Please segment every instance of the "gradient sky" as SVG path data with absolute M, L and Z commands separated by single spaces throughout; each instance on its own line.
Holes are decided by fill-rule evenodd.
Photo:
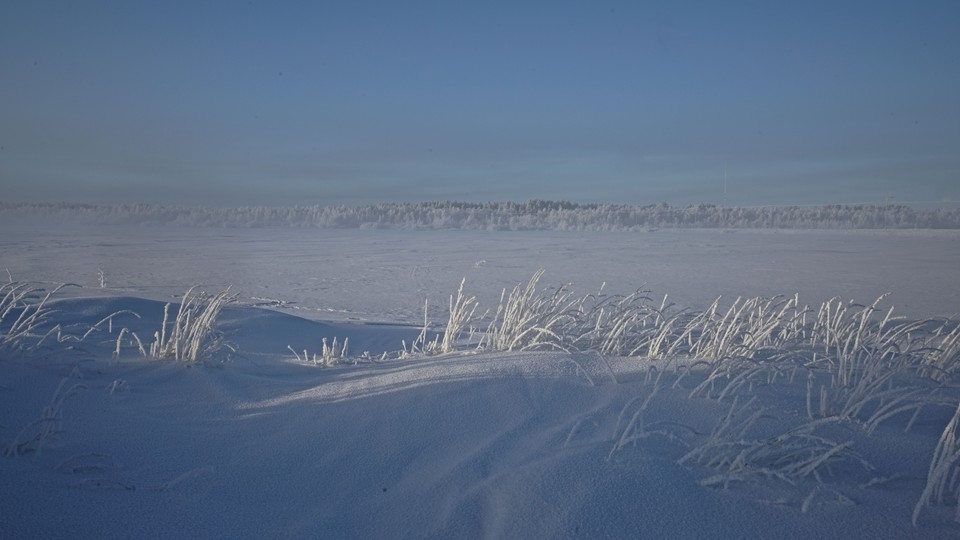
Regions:
M 21 201 L 122 202 L 210 205 L 358 204 L 383 201 L 563 199 L 588 202 L 668 203 L 722 202 L 725 170 L 729 205 L 928 201 L 954 205 L 960 200 L 960 1 L 704 2 L 469 2 L 439 1 L 260 2 L 12 1 L 0 8 L 0 199 Z

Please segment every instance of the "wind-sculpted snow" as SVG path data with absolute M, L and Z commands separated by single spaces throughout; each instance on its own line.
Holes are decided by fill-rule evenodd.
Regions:
M 339 372 L 328 381 L 309 389 L 243 406 L 251 410 L 267 409 L 302 402 L 339 402 L 417 389 L 421 387 L 449 383 L 490 379 L 533 378 L 553 379 L 565 376 L 582 377 L 584 382 L 592 386 L 617 382 L 617 372 L 628 377 L 651 365 L 643 362 L 616 363 L 616 371 L 603 357 L 578 357 L 536 352 L 530 353 L 492 353 L 462 356 L 455 358 L 448 356 L 411 362 L 391 362 Z
M 960 229 L 960 208 L 918 208 L 902 205 L 851 205 L 752 207 L 728 207 L 709 204 L 670 206 L 664 203 L 643 205 L 593 204 L 532 200 L 526 202 L 467 203 L 461 202 L 388 203 L 358 206 L 334 206 L 250 207 L 225 208 L 170 206 L 139 204 L 104 205 L 0 203 L 0 216 L 31 217 L 105 224 L 135 224 L 219 227 L 281 227 L 405 229 L 517 230 L 628 231 L 665 228 L 833 229 L 896 229 L 909 228 Z
M 931 404 L 904 434 L 905 417 L 894 418 L 869 435 L 853 421 L 812 422 L 794 406 L 803 397 L 806 376 L 755 377 L 731 399 L 690 395 L 709 375 L 691 360 L 618 358 L 557 352 L 459 354 L 378 361 L 366 358 L 325 369 L 296 361 L 281 349 L 287 338 L 348 330 L 356 343 L 376 343 L 380 325 L 325 325 L 253 307 L 226 308 L 219 328 L 257 350 L 238 354 L 228 363 L 183 364 L 145 359 L 126 345 L 118 358 L 110 355 L 121 324 L 145 332 L 160 320 L 162 308 L 157 302 L 111 297 L 54 302 L 65 332 L 77 332 L 118 311 L 112 332 L 104 325 L 86 339 L 0 357 L 1 443 L 20 449 L 0 459 L 3 537 L 63 537 L 397 538 L 504 537 L 545 538 L 617 537 L 734 538 L 953 538 L 958 532 L 948 501 L 924 506 L 915 528 L 910 516 L 923 488 L 927 462 L 951 410 Z M 719 473 L 724 449 L 735 444 L 744 457 L 735 475 Z M 747 423 L 738 414 L 763 411 Z

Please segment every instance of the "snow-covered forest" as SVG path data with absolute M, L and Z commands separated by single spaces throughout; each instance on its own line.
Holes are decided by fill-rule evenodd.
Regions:
M 146 204 L 97 205 L 60 203 L 43 204 L 0 202 L 0 215 L 107 224 L 163 224 L 216 227 L 293 227 L 415 229 L 619 231 L 646 230 L 664 228 L 818 229 L 960 229 L 960 208 L 919 208 L 902 205 L 846 205 L 755 207 L 729 207 L 710 204 L 671 206 L 665 203 L 645 205 L 581 204 L 563 201 L 531 200 L 523 203 L 507 202 L 470 203 L 457 202 L 386 203 L 356 206 L 334 205 L 313 205 L 282 207 L 251 206 L 228 208 L 154 205 Z

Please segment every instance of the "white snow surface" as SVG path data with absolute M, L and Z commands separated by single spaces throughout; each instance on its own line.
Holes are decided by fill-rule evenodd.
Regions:
M 906 432 L 908 415 L 894 417 L 869 436 L 855 423 L 826 426 L 820 436 L 847 443 L 870 468 L 844 458 L 824 470 L 822 478 L 793 481 L 758 477 L 713 487 L 709 466 L 679 460 L 721 421 L 734 402 L 689 396 L 703 376 L 688 359 L 606 358 L 594 353 L 462 351 L 446 355 L 370 360 L 416 339 L 427 299 L 431 325 L 444 324 L 447 302 L 462 278 L 483 309 L 495 309 L 501 293 L 544 267 L 546 285 L 572 284 L 580 292 L 629 293 L 640 287 L 692 309 L 705 309 L 715 298 L 799 293 L 802 304 L 815 306 L 836 295 L 866 303 L 889 291 L 885 304 L 908 318 L 948 317 L 960 312 L 960 231 L 664 231 L 635 233 L 237 229 L 95 226 L 64 228 L 8 223 L 0 240 L 0 265 L 16 280 L 50 284 L 72 282 L 54 296 L 52 321 L 75 335 L 118 310 L 130 310 L 80 344 L 42 347 L 35 351 L 0 350 L 0 447 L 7 449 L 43 426 L 44 408 L 64 394 L 60 421 L 39 450 L 0 457 L 0 538 L 958 538 L 953 503 L 925 507 L 915 527 L 910 518 L 925 483 L 931 455 L 956 406 L 927 407 Z M 148 341 L 161 323 L 165 304 L 195 285 L 212 293 L 231 285 L 239 300 L 222 313 L 216 326 L 236 347 L 236 354 L 194 364 L 146 359 L 129 346 L 113 357 L 118 328 L 127 328 Z M 803 423 L 806 376 L 783 377 L 738 395 L 762 409 L 755 437 L 772 436 Z M 332 338 L 349 338 L 351 360 L 328 368 L 298 361 L 288 348 L 316 352 Z M 614 448 L 625 422 L 658 386 L 641 420 L 654 434 Z
M 900 315 L 915 317 L 950 316 L 960 313 L 960 289 L 955 284 L 960 261 L 960 230 L 875 230 L 853 231 L 759 230 L 665 230 L 653 232 L 428 231 L 301 229 L 231 229 L 125 226 L 45 226 L 5 223 L 0 243 L 0 272 L 7 268 L 15 279 L 77 283 L 89 288 L 98 287 L 98 270 L 105 272 L 106 293 L 165 300 L 193 285 L 212 291 L 231 285 L 245 303 L 269 304 L 310 319 L 421 323 L 424 298 L 437 313 L 447 309 L 448 297 L 463 277 L 484 308 L 495 308 L 502 289 L 526 280 L 539 268 L 546 268 L 545 285 L 572 284 L 583 293 L 598 291 L 627 294 L 641 287 L 683 306 L 703 309 L 719 296 L 727 298 L 800 294 L 801 302 L 814 306 L 834 296 L 869 303 L 887 292 Z

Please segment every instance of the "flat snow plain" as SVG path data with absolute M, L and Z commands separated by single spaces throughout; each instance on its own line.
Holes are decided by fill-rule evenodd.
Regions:
M 718 297 L 793 295 L 814 308 L 834 296 L 867 304 L 889 292 L 881 306 L 910 319 L 951 317 L 960 312 L 960 233 L 953 231 L 745 231 L 666 230 L 641 233 L 406 231 L 63 226 L 6 223 L 0 245 L 0 270 L 42 287 L 71 282 L 53 298 L 51 322 L 78 336 L 110 313 L 128 310 L 81 342 L 46 343 L 33 350 L 0 349 L 0 471 L 0 538 L 88 537 L 295 538 L 598 538 L 957 538 L 960 530 L 954 519 L 955 490 L 941 503 L 923 506 L 915 527 L 911 522 L 939 438 L 957 406 L 956 379 L 936 388 L 937 403 L 887 419 L 868 435 L 863 425 L 875 403 L 858 418 L 820 424 L 805 442 L 835 449 L 805 475 L 777 476 L 776 455 L 754 456 L 743 474 L 724 474 L 704 445 L 732 410 L 743 417 L 758 413 L 749 428 L 724 444 L 769 441 L 809 423 L 807 370 L 772 378 L 766 373 L 733 392 L 694 392 L 710 368 L 684 358 L 650 360 L 574 352 L 461 352 L 397 359 L 394 353 L 417 338 L 426 300 L 433 331 L 445 322 L 448 299 L 465 276 L 467 293 L 477 295 L 481 310 L 495 310 L 501 293 L 544 268 L 541 287 L 570 283 L 578 293 L 628 294 L 639 288 L 693 310 L 704 310 Z M 148 343 L 163 319 L 163 306 L 194 285 L 214 293 L 229 285 L 238 301 L 223 312 L 217 326 L 238 349 L 230 360 L 191 364 L 147 359 L 127 344 L 114 356 L 119 328 L 128 328 Z M 287 347 L 316 352 L 332 337 L 349 338 L 351 360 L 328 368 L 297 360 Z M 358 358 L 363 352 L 392 354 L 384 362 Z

